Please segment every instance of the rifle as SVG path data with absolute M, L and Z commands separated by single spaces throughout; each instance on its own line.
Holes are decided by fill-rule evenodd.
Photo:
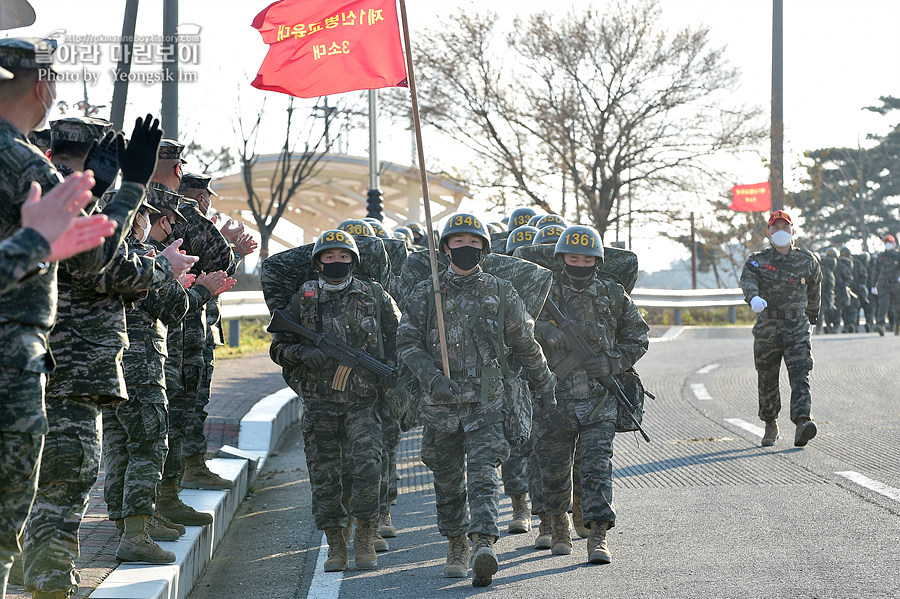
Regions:
M 292 320 L 279 310 L 275 308 L 270 322 L 266 329 L 270 333 L 286 332 L 295 334 L 310 342 L 328 356 L 335 359 L 338 363 L 338 367 L 332 382 L 332 389 L 345 392 L 351 371 L 358 366 L 366 369 L 378 376 L 387 386 L 393 385 L 396 378 L 396 370 L 362 351 L 357 349 L 334 337 L 323 333 L 317 333 Z
M 555 371 L 558 378 L 563 379 L 577 367 L 585 362 L 598 356 L 583 335 L 580 325 L 563 314 L 557 304 L 548 296 L 544 306 L 559 328 L 566 337 L 571 353 L 558 364 Z M 601 385 L 614 395 L 618 403 L 647 443 L 651 440 L 638 421 L 634 413 L 635 407 L 627 397 L 621 383 L 613 376 L 597 378 Z M 656 399 L 654 395 L 644 390 L 645 394 L 652 399 Z

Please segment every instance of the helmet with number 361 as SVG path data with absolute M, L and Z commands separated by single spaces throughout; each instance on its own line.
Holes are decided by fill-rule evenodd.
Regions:
M 350 252 L 353 255 L 357 266 L 360 262 L 360 254 L 356 242 L 350 233 L 337 229 L 325 231 L 318 237 L 314 245 L 312 255 L 313 261 L 315 261 L 321 252 L 331 249 L 338 249 Z
M 573 225 L 564 230 L 556 243 L 554 255 L 558 256 L 562 254 L 577 254 L 597 257 L 598 262 L 602 262 L 604 257 L 604 253 L 602 244 L 599 233 L 593 227 L 581 225 Z

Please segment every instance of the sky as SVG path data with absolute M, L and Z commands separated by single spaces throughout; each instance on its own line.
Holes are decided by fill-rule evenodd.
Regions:
M 884 95 L 900 96 L 900 2 L 889 0 L 784 0 L 784 93 L 786 181 L 789 188 L 797 183 L 803 151 L 824 147 L 865 145 L 867 133 L 885 133 L 893 121 L 863 110 Z M 257 90 L 249 86 L 268 48 L 250 24 L 254 16 L 271 2 L 252 0 L 188 0 L 180 3 L 179 22 L 185 31 L 198 31 L 199 41 L 188 48 L 182 69 L 196 79 L 179 87 L 179 124 L 181 141 L 195 140 L 207 147 L 233 146 L 240 141 L 235 132 L 236 115 L 254 119 L 265 99 L 265 114 L 259 150 L 275 152 L 281 143 L 286 96 Z M 732 91 L 739 102 L 768 108 L 771 89 L 771 0 L 660 0 L 663 27 L 672 28 L 708 26 L 713 44 L 725 46 L 727 61 L 741 71 L 740 86 Z M 10 35 L 44 36 L 61 29 L 68 35 L 119 36 L 125 0 L 94 0 L 90 4 L 52 0 L 30 0 L 38 16 L 34 26 L 9 31 Z M 63 70 L 78 72 L 77 54 L 97 62 L 84 66 L 90 80 L 87 90 L 90 103 L 103 106 L 98 115 L 108 117 L 113 85 L 112 42 L 85 43 L 79 51 L 73 47 Z M 474 6 L 469 0 L 407 0 L 411 36 L 425 28 L 439 26 L 439 19 Z M 518 0 L 514 3 L 479 3 L 512 18 L 547 9 L 562 15 L 571 10 L 601 9 L 609 3 L 602 0 L 562 0 L 549 6 L 546 0 Z M 659 240 L 658 232 L 645 229 L 633 231 L 634 248 L 646 270 L 662 269 L 680 249 Z M 408 164 L 411 156 L 410 131 L 380 120 L 378 159 Z M 130 84 L 126 123 L 145 113 L 159 113 L 161 84 L 151 81 Z M 144 0 L 140 5 L 136 35 L 143 36 L 162 34 L 162 2 Z M 451 168 L 454 158 L 425 131 L 425 161 Z M 734 166 L 744 179 L 734 183 L 752 183 L 765 180 L 768 174 L 758 157 Z M 352 155 L 367 155 L 368 137 L 364 129 L 347 135 L 343 148 Z M 84 82 L 80 80 L 59 84 L 59 99 L 72 104 L 82 99 Z M 160 70 L 151 51 L 145 66 L 135 65 L 133 71 L 152 75 Z M 478 213 L 485 209 L 480 202 L 469 202 L 462 207 Z M 515 14 L 504 13 L 513 5 Z

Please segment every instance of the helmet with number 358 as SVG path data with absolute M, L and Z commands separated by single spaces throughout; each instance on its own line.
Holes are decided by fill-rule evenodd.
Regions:
M 593 227 L 581 225 L 574 225 L 568 227 L 563 231 L 556 244 L 554 254 L 558 256 L 562 254 L 577 254 L 597 257 L 598 262 L 602 262 L 604 257 L 603 246 L 598 232 Z
M 360 262 L 360 254 L 356 243 L 352 235 L 344 231 L 337 229 L 325 231 L 318 237 L 314 245 L 312 255 L 313 261 L 315 261 L 321 252 L 331 249 L 336 249 L 348 251 L 353 255 L 357 266 Z

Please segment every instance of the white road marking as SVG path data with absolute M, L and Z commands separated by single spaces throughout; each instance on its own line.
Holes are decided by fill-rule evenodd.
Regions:
M 883 495 L 895 501 L 900 501 L 900 489 L 894 488 L 875 480 L 869 478 L 859 473 L 852 471 L 841 471 L 835 473 L 859 485 Z
M 764 434 L 764 429 L 761 427 L 738 418 L 724 418 L 725 422 L 749 432 L 761 438 Z
M 710 364 L 701 368 L 696 371 L 696 374 L 706 374 L 719 367 L 720 367 L 720 364 Z
M 704 384 L 700 383 L 695 383 L 690 385 L 693 393 L 697 400 L 706 401 L 714 399 L 708 392 Z
M 323 534 L 321 546 L 320 546 L 314 574 L 310 586 L 308 597 L 318 599 L 338 599 L 343 576 L 343 572 L 324 572 L 324 563 L 327 559 L 328 548 L 327 541 L 327 537 Z

